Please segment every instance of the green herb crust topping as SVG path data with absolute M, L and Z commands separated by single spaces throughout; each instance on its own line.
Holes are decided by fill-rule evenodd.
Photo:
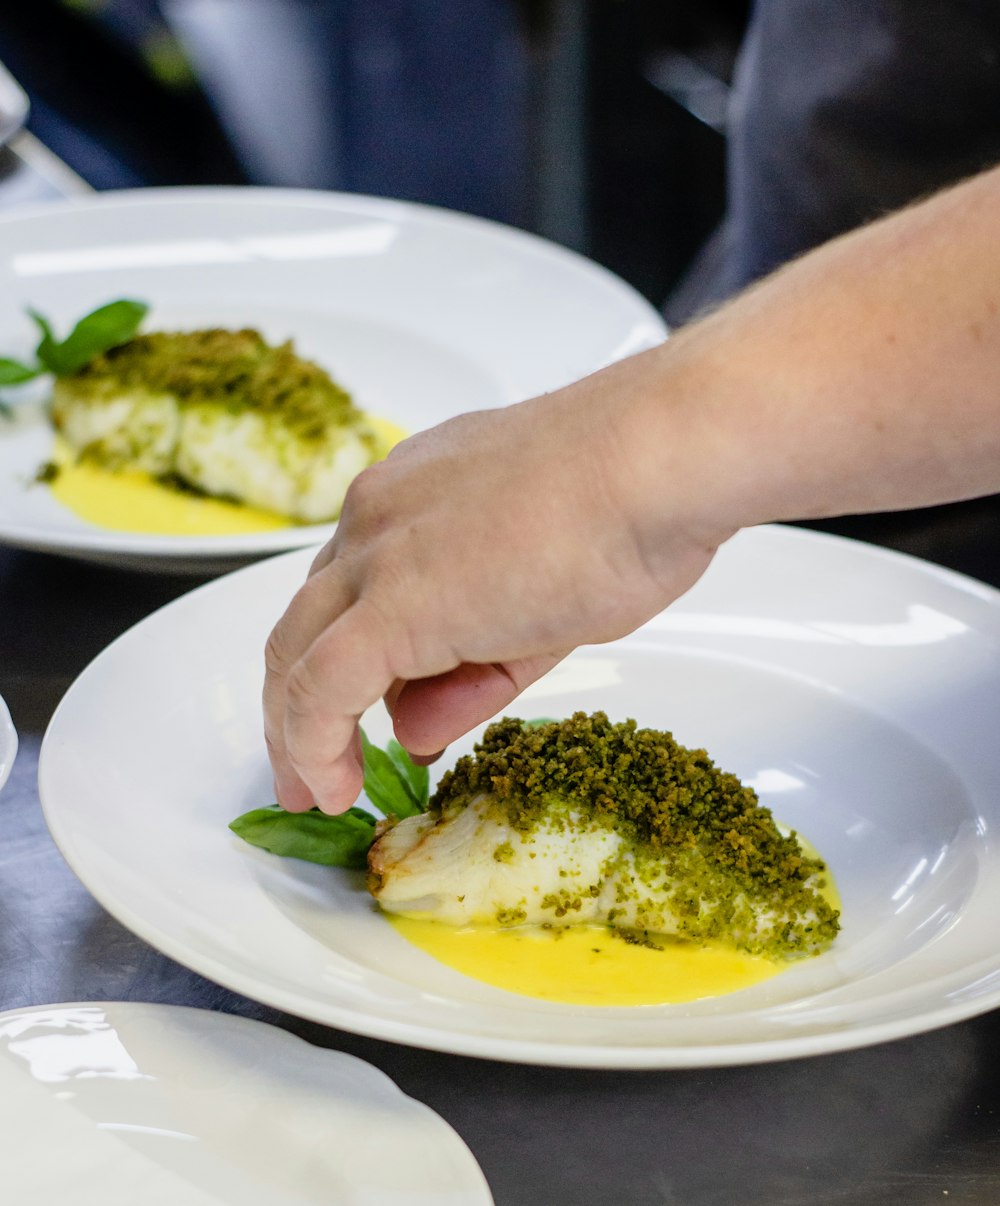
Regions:
M 362 413 L 354 406 L 348 393 L 334 382 L 321 366 L 297 356 L 290 341 L 272 347 L 257 330 L 206 329 L 187 332 L 158 332 L 138 335 L 100 354 L 63 380 L 77 398 L 99 402 L 132 391 L 175 396 L 183 406 L 205 403 L 219 404 L 232 414 L 252 410 L 263 415 L 280 413 L 282 420 L 300 439 L 322 441 L 331 424 L 346 425 L 362 419 Z
M 827 946 L 839 929 L 838 912 L 823 895 L 825 864 L 804 854 L 795 834 L 783 835 L 753 790 L 716 766 L 704 750 L 687 749 L 666 732 L 639 728 L 633 720 L 613 724 L 604 713 L 582 714 L 532 727 L 507 717 L 489 727 L 473 755 L 461 758 L 452 771 L 446 772 L 430 802 L 430 811 L 448 817 L 474 801 L 528 842 L 535 833 L 571 832 L 582 825 L 613 830 L 623 839 L 629 866 L 616 859 L 621 913 L 639 907 L 638 923 L 644 925 L 641 902 L 657 893 L 669 895 L 673 914 L 681 919 L 679 934 L 701 939 L 742 934 L 737 944 L 751 951 L 785 958 Z M 558 917 L 579 909 L 589 890 L 577 891 L 542 901 Z M 786 919 L 776 925 L 760 926 L 761 915 Z

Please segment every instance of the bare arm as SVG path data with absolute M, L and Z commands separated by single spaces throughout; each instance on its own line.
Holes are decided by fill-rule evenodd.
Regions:
M 1000 488 L 1000 168 L 882 221 L 832 242 L 778 272 L 659 351 L 668 387 L 687 423 L 699 422 L 699 446 L 714 450 L 731 481 L 730 503 L 738 524 L 907 508 L 980 495 Z M 670 407 L 650 408 L 641 421 L 654 413 L 669 424 Z
M 279 799 L 287 807 L 339 810 L 351 804 L 360 787 L 356 724 L 362 710 L 386 695 L 400 740 L 415 754 L 429 755 L 503 707 L 571 648 L 628 633 L 694 584 L 721 542 L 741 527 L 768 521 L 911 507 L 1000 491 L 1000 170 L 994 170 L 884 221 L 839 239 L 794 263 L 663 345 L 542 398 L 502 410 L 466 415 L 405 442 L 385 463 L 363 473 L 350 491 L 341 524 L 269 641 L 264 717 Z

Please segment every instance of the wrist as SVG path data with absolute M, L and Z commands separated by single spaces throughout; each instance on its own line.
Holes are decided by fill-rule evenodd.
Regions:
M 761 522 L 760 511 L 746 504 L 756 494 L 747 479 L 752 468 L 738 446 L 739 432 L 731 423 L 720 421 L 721 393 L 727 384 L 703 364 L 696 328 L 676 334 L 663 344 L 606 371 L 619 373 L 623 387 L 613 391 L 618 403 L 611 421 L 608 459 L 620 508 L 644 556 L 653 559 L 661 548 L 671 557 L 678 538 L 707 551 L 715 549 L 742 527 Z

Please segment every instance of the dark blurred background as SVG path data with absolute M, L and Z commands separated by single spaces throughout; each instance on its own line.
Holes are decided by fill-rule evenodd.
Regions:
M 30 131 L 94 188 L 240 183 L 347 190 L 441 205 L 523 227 L 583 252 L 622 276 L 676 323 L 710 300 L 732 229 L 720 224 L 726 207 L 727 105 L 738 51 L 757 56 L 759 88 L 748 110 L 745 91 L 729 112 L 729 151 L 757 124 L 757 161 L 743 194 L 771 200 L 771 235 L 788 231 L 791 253 L 998 159 L 1000 128 L 991 115 L 1000 96 L 1000 8 L 989 2 L 871 0 L 856 10 L 818 0 L 404 0 L 0 0 L 0 58 L 31 97 Z M 1000 576 L 1000 497 L 900 514 L 853 517 L 812 525 L 898 548 L 989 580 Z M 827 178 L 809 181 L 810 170 L 827 163 Z M 819 157 L 810 139 L 825 133 Z M 811 209 L 824 215 L 810 232 Z
M 747 3 L 737 0 L 337 0 L 7 0 L 0 8 L 0 58 L 30 95 L 30 130 L 95 188 L 240 183 L 343 189 L 443 205 L 525 227 L 586 253 L 627 279 L 657 306 L 663 303 L 720 217 L 723 205 L 724 111 L 728 81 L 747 16 Z

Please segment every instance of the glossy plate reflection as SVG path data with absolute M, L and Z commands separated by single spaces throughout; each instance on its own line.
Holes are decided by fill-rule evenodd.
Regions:
M 4 1182 L 9 1201 L 27 1205 L 72 1202 L 74 1206 L 229 1206 L 307 1206 L 334 1202 L 346 1206 L 419 1202 L 424 1206 L 490 1206 L 492 1198 L 474 1158 L 454 1131 L 434 1111 L 404 1095 L 384 1073 L 352 1056 L 315 1047 L 275 1027 L 219 1013 L 160 1005 L 80 1003 L 33 1008 L 0 1014 L 0 1130 L 4 1143 Z
M 849 541 L 784 527 L 743 531 L 723 547 L 704 579 L 679 602 L 624 640 L 579 650 L 528 691 L 516 707 L 523 716 L 563 716 L 579 709 L 669 730 L 757 787 L 778 820 L 799 831 L 828 861 L 843 903 L 843 931 L 831 950 L 737 994 L 671 1006 L 596 1009 L 525 998 L 465 977 L 406 942 L 374 908 L 359 876 L 276 858 L 243 844 L 226 830 L 230 819 L 271 799 L 270 776 L 260 734 L 261 652 L 267 633 L 307 571 L 309 550 L 252 566 L 190 594 L 144 621 L 98 657 L 63 699 L 42 745 L 39 788 L 51 832 L 77 874 L 116 917 L 161 950 L 229 987 L 326 1024 L 424 1047 L 526 1062 L 611 1067 L 666 1067 L 755 1062 L 855 1047 L 939 1026 L 1000 1004 L 1000 951 L 995 940 L 1000 861 L 992 835 L 1000 815 L 1000 760 L 994 727 L 1000 711 L 1000 593 L 919 561 Z M 364 724 L 378 744 L 390 736 L 382 709 L 372 709 Z M 472 748 L 475 732 L 450 751 L 455 756 Z

